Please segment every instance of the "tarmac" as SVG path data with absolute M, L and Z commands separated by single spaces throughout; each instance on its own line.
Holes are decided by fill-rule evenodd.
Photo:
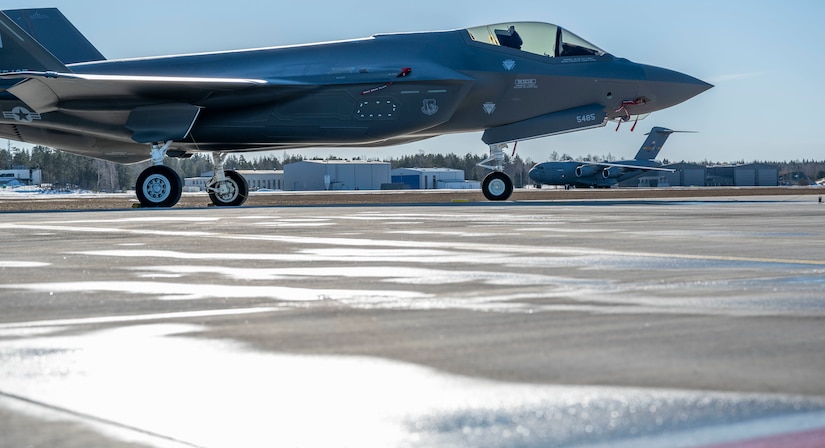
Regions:
M 256 205 L 266 194 L 239 208 L 178 207 L 171 209 L 132 209 L 128 201 L 112 210 L 81 205 L 70 211 L 50 211 L 48 199 L 34 210 L 0 213 L 0 446 L 28 447 L 429 446 L 619 446 L 814 446 L 825 441 L 825 212 L 819 189 L 773 195 L 705 195 L 700 191 L 680 197 L 524 199 L 498 203 L 478 201 L 459 192 L 430 201 L 378 200 L 368 203 Z

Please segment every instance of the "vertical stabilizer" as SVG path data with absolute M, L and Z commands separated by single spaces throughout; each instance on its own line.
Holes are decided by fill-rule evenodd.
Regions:
M 652 128 L 643 144 L 637 153 L 635 157 L 636 160 L 652 160 L 656 158 L 665 142 L 670 135 L 676 131 L 660 127 Z
M 46 71 L 69 72 L 65 65 L 20 27 L 4 13 L 0 13 L 0 73 L 27 71 Z
M 94 47 L 57 8 L 41 8 L 39 9 L 25 9 L 2 11 L 15 23 L 64 64 L 69 64 L 105 60 L 104 56 Z

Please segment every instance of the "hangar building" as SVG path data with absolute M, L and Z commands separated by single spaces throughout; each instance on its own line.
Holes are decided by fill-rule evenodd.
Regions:
M 778 165 L 756 163 L 736 165 L 720 165 L 707 167 L 703 165 L 682 162 L 666 165 L 662 167 L 677 170 L 673 173 L 652 171 L 639 177 L 633 178 L 621 183 L 620 187 L 652 187 L 681 186 L 685 187 L 696 186 L 779 186 Z
M 239 173 L 247 180 L 250 190 L 254 191 L 261 190 L 283 190 L 284 178 L 284 170 L 238 170 Z
M 682 162 L 662 166 L 666 168 L 677 170 L 674 173 L 660 172 L 667 180 L 671 186 L 705 186 L 707 173 L 704 165 Z
M 380 190 L 382 186 L 391 182 L 390 171 L 390 163 L 384 162 L 344 161 L 340 160 L 318 161 L 311 160 L 291 163 L 284 166 L 284 172 L 283 189 L 289 191 L 355 190 Z
M 283 170 L 236 170 L 247 180 L 250 191 L 267 190 L 283 190 L 283 185 L 284 174 Z M 201 177 L 192 177 L 184 179 L 184 191 L 189 192 L 193 192 L 206 191 L 206 185 L 212 176 L 212 172 L 202 173 Z
M 403 184 L 405 188 L 410 189 L 480 189 L 480 183 L 477 181 L 465 181 L 465 174 L 463 170 L 443 168 L 399 168 L 391 171 L 392 184 Z
M 618 187 L 658 187 L 683 186 L 705 186 L 706 178 L 706 167 L 703 165 L 681 162 L 661 166 L 665 168 L 676 170 L 672 173 L 664 171 L 650 171 L 639 176 L 627 180 L 620 183 Z
M 779 182 L 778 166 L 774 165 L 755 163 L 750 164 L 734 165 L 726 165 L 712 166 L 707 168 L 707 180 L 706 185 L 711 186 L 778 186 Z

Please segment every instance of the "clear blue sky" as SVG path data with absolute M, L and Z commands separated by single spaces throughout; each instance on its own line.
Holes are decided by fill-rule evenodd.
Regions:
M 681 71 L 717 86 L 687 102 L 649 116 L 631 133 L 627 123 L 616 133 L 614 123 L 604 128 L 521 142 L 517 148 L 522 157 L 544 162 L 552 151 L 575 156 L 610 154 L 623 158 L 632 157 L 644 139 L 644 135 L 653 125 L 699 132 L 672 136 L 660 157 L 672 160 L 709 161 L 825 159 L 825 139 L 818 123 L 825 67 L 825 0 L 750 1 L 723 0 L 679 2 L 638 0 L 631 2 L 594 0 L 579 3 L 549 0 L 512 2 L 473 0 L 391 2 L 371 0 L 356 2 L 263 2 L 259 0 L 145 0 L 128 2 L 105 0 L 3 0 L 2 9 L 57 6 L 108 59 L 306 43 L 362 37 L 384 32 L 454 29 L 505 21 L 543 21 L 561 25 L 618 57 Z M 327 149 L 302 151 L 306 155 L 383 158 L 422 151 L 438 153 L 487 153 L 478 133 L 439 137 L 408 145 L 374 149 L 337 150 Z

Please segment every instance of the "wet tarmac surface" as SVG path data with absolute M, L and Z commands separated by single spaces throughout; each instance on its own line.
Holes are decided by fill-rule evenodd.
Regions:
M 825 208 L 815 196 L 645 201 L 641 200 L 233 208 L 11 213 L 0 217 L 0 446 L 197 446 L 201 447 L 256 446 L 720 446 L 725 443 L 773 440 L 788 447 L 806 440 L 825 441 L 825 225 Z

